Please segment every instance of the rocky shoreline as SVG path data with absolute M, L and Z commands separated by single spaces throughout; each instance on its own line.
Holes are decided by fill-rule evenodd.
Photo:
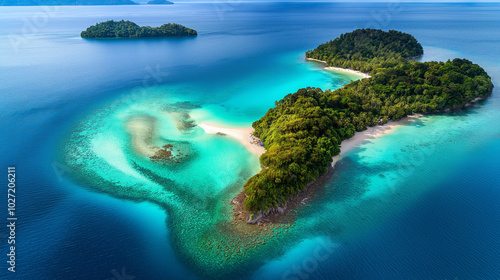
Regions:
M 284 221 L 289 222 L 296 220 L 292 212 L 312 198 L 316 190 L 324 184 L 331 176 L 333 174 L 335 161 L 328 166 L 326 173 L 320 176 L 313 182 L 308 183 L 304 189 L 298 192 L 295 196 L 288 199 L 284 205 L 269 209 L 265 212 L 262 210 L 257 213 L 252 213 L 244 209 L 244 200 L 246 196 L 242 190 L 230 203 L 235 205 L 233 216 L 235 220 L 243 221 L 249 224 L 264 225 L 268 223 L 275 223 Z

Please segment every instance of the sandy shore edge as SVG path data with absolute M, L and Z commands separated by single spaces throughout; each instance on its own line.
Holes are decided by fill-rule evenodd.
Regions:
M 342 72 L 351 74 L 359 76 L 363 78 L 369 78 L 371 77 L 369 74 L 365 73 L 355 70 L 344 68 L 338 67 L 334 67 L 330 66 L 328 67 L 324 67 L 325 70 L 330 70 Z M 326 64 L 326 61 L 318 60 L 319 59 L 308 58 L 306 57 L 305 59 L 310 61 L 314 61 Z
M 239 128 L 223 127 L 210 124 L 206 123 L 201 123 L 197 125 L 202 128 L 206 133 L 211 134 L 217 134 L 226 135 L 231 137 L 237 140 L 243 144 L 249 151 L 259 156 L 263 154 L 265 151 L 264 147 L 257 144 L 252 143 L 251 135 L 255 129 L 251 128 Z
M 286 213 L 302 204 L 313 196 L 316 189 L 329 179 L 335 168 L 336 163 L 346 156 L 357 147 L 367 141 L 388 133 L 394 130 L 395 128 L 408 123 L 423 115 L 415 114 L 401 119 L 397 121 L 390 121 L 385 124 L 367 128 L 366 130 L 360 132 L 356 132 L 354 136 L 341 142 L 341 151 L 338 156 L 333 157 L 332 162 L 328 169 L 328 173 L 319 177 L 313 182 L 309 183 L 303 191 L 288 200 L 285 208 L 280 207 L 271 210 L 272 214 L 268 215 L 269 213 L 261 214 L 254 220 L 250 221 L 249 218 L 252 214 L 244 209 L 244 200 L 246 196 L 242 190 L 231 202 L 235 207 L 233 215 L 235 220 L 239 220 L 248 223 L 263 225 L 268 222 L 273 222 L 278 221 L 283 217 L 288 217 Z M 198 124 L 206 133 L 213 134 L 223 134 L 239 141 L 251 152 L 259 156 L 265 152 L 264 147 L 252 143 L 251 134 L 254 128 L 238 128 L 222 127 L 205 123 Z
M 385 124 L 367 128 L 366 130 L 360 132 L 356 132 L 354 136 L 341 142 L 341 153 L 334 157 L 331 165 L 334 166 L 341 158 L 345 156 L 351 151 L 366 141 L 383 135 L 391 131 L 398 126 L 408 123 L 413 119 L 423 115 L 418 114 L 408 116 L 397 121 L 390 121 Z M 216 126 L 216 125 L 205 123 L 201 123 L 197 125 L 202 128 L 207 134 L 221 134 L 229 136 L 239 141 L 251 152 L 259 156 L 265 152 L 265 148 L 256 144 L 252 143 L 251 135 L 255 129 L 251 128 L 236 128 Z
M 362 144 L 367 141 L 381 136 L 390 132 L 395 128 L 402 125 L 406 124 L 410 122 L 414 119 L 424 115 L 418 114 L 413 114 L 415 115 L 408 116 L 396 121 L 390 121 L 384 125 L 380 125 L 369 127 L 365 130 L 360 132 L 355 132 L 354 136 L 341 142 L 341 151 L 338 156 L 333 157 L 333 160 L 331 164 L 332 167 L 341 159 L 347 155 L 354 149 Z

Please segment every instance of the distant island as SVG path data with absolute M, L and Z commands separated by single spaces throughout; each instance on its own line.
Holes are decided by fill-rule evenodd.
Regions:
M 148 26 L 142 27 L 130 21 L 123 21 L 125 20 L 117 21 L 109 20 L 109 21 L 98 23 L 89 27 L 86 31 L 81 31 L 81 37 L 86 38 L 151 38 L 174 37 L 188 37 L 197 36 L 197 31 L 179 24 L 171 23 L 164 24 L 159 27 L 152 27 Z
M 423 48 L 412 35 L 393 30 L 386 32 L 374 29 L 359 29 L 349 33 L 340 35 L 340 37 L 319 46 L 316 49 L 306 52 L 306 58 L 316 59 L 325 62 L 327 66 L 333 66 L 358 70 L 362 72 L 369 72 L 375 69 L 391 67 L 403 62 L 405 59 L 418 57 L 423 55 Z
M 139 4 L 130 0 L 0 0 L 0 6 L 45 6 L 68 5 L 137 5 Z
M 149 4 L 160 5 L 163 4 L 173 4 L 175 3 L 165 0 L 152 0 L 146 3 Z
M 343 67 L 370 73 L 371 77 L 352 82 L 337 90 L 322 90 L 318 88 L 304 88 L 284 97 L 259 120 L 253 123 L 254 135 L 260 138 L 266 149 L 265 153 L 261 155 L 260 162 L 264 167 L 261 171 L 246 182 L 242 193 L 232 201 L 247 211 L 247 222 L 254 223 L 271 212 L 282 212 L 290 198 L 294 197 L 325 173 L 332 162 L 332 157 L 339 155 L 341 142 L 351 137 L 358 131 L 417 113 L 427 113 L 448 112 L 464 108 L 469 102 L 490 96 L 493 86 L 490 77 L 481 67 L 465 59 L 455 59 L 444 62 L 417 62 L 408 59 L 423 54 L 423 48 L 412 35 L 396 31 L 386 31 L 371 29 L 359 29 L 341 36 L 306 53 L 307 58 L 322 61 L 327 65 Z

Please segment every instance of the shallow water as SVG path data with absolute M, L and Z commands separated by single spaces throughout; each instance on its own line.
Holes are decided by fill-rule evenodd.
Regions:
M 306 86 L 337 88 L 357 77 L 321 70 L 321 65 L 303 60 L 304 51 L 352 29 L 369 26 L 402 30 L 412 34 L 425 46 L 424 60 L 442 60 L 464 56 L 483 66 L 496 82 L 500 77 L 497 30 L 500 25 L 498 4 L 403 4 L 397 12 L 385 4 L 309 3 L 226 3 L 204 4 L 194 3 L 160 7 L 63 7 L 47 9 L 39 7 L 2 7 L 0 38 L 2 131 L 10 131 L 2 136 L 2 165 L 16 164 L 19 180 L 19 270 L 13 278 L 2 270 L 0 275 L 15 279 L 110 279 L 123 270 L 139 279 L 231 278 L 278 279 L 444 279 L 492 279 L 500 273 L 498 164 L 500 134 L 497 89 L 489 100 L 472 109 L 452 115 L 424 117 L 360 146 L 336 165 L 336 171 L 323 190 L 296 212 L 297 220 L 289 229 L 287 224 L 273 230 L 273 237 L 256 235 L 251 229 L 231 227 L 229 201 L 240 191 L 244 182 L 259 170 L 258 159 L 238 142 L 223 136 L 203 134 L 203 130 L 190 124 L 207 122 L 230 126 L 248 126 L 284 95 Z M 158 25 L 171 20 L 199 30 L 197 39 L 83 41 L 77 34 L 89 25 L 107 19 L 130 19 L 139 24 Z M 155 163 L 135 150 L 130 122 L 139 122 L 148 129 L 137 133 L 151 146 L 174 145 L 183 155 L 172 162 Z M 33 28 L 26 24 L 44 14 L 48 17 Z M 266 242 L 255 247 L 254 238 Z M 381 15 L 390 15 L 390 20 L 379 20 Z

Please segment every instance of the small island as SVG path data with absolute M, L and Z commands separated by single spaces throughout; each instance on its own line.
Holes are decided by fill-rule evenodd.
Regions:
M 109 20 L 89 27 L 86 31 L 81 31 L 81 37 L 84 38 L 151 38 L 174 37 L 190 37 L 197 36 L 197 31 L 179 24 L 171 23 L 164 24 L 159 27 L 155 27 L 145 26 L 141 27 L 133 22 L 124 20 L 118 21 Z
M 419 57 L 423 55 L 423 47 L 412 35 L 392 30 L 387 32 L 376 29 L 359 29 L 346 34 L 342 34 L 339 38 L 320 45 L 315 49 L 306 52 L 306 58 L 313 60 L 318 60 L 325 63 L 327 67 L 330 66 L 355 69 L 364 72 L 369 72 L 375 69 L 392 67 L 404 62 L 406 59 Z
M 322 90 L 318 88 L 304 88 L 286 96 L 275 104 L 261 119 L 253 123 L 254 133 L 264 144 L 266 151 L 260 158 L 260 164 L 265 167 L 245 183 L 243 192 L 232 201 L 239 206 L 239 210 L 247 211 L 247 223 L 254 223 L 270 213 L 282 213 L 289 200 L 322 177 L 327 171 L 332 162 L 332 158 L 340 153 L 342 141 L 354 136 L 355 132 L 360 131 L 417 113 L 423 114 L 455 111 L 464 108 L 471 102 L 487 97 L 491 94 L 493 87 L 490 76 L 479 66 L 466 59 L 455 59 L 444 62 L 418 62 L 409 59 L 423 54 L 423 48 L 412 35 L 396 31 L 386 31 L 370 29 L 361 29 L 343 35 L 306 53 L 306 58 L 322 61 L 328 66 L 337 66 L 370 73 L 371 77 L 352 82 L 337 90 Z
M 168 4 L 173 4 L 175 3 L 165 0 L 152 0 L 148 2 L 147 3 L 147 4 L 154 5 L 166 5 L 164 4 L 170 5 Z

